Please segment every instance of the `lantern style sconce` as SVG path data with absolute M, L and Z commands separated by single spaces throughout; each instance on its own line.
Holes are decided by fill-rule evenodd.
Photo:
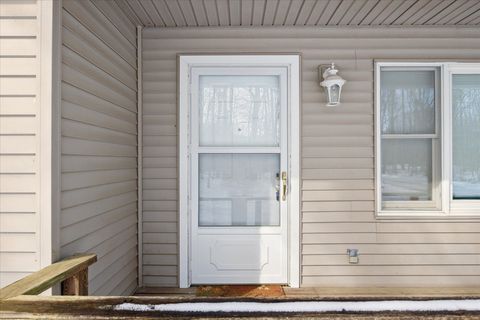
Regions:
M 340 100 L 342 87 L 346 81 L 337 74 L 338 70 L 334 68 L 335 66 L 333 62 L 328 68 L 323 71 L 322 66 L 319 67 L 319 71 L 322 75 L 323 81 L 319 84 L 324 87 L 328 98 L 328 102 L 325 106 L 330 107 L 336 106 L 340 104 Z

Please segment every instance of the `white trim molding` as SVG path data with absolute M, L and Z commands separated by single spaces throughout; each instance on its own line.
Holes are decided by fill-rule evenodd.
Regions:
M 53 28 L 52 75 L 52 211 L 52 262 L 57 262 L 60 258 L 60 226 L 61 198 L 61 83 L 62 77 L 61 73 L 62 69 L 62 45 L 62 0 L 53 2 Z
M 480 63 L 440 62 L 375 62 L 375 181 L 375 202 L 376 214 L 378 218 L 469 218 L 480 215 L 480 200 L 453 200 L 452 195 L 452 98 L 452 74 L 480 74 Z M 439 138 L 439 158 L 437 162 L 433 161 L 433 171 L 440 161 L 439 169 L 438 188 L 432 191 L 432 196 L 437 197 L 437 207 L 426 207 L 426 201 L 410 202 L 397 209 L 392 207 L 384 208 L 382 204 L 381 179 L 381 142 L 382 138 L 381 129 L 380 93 L 381 77 L 380 71 L 385 68 L 393 70 L 435 70 L 440 72 L 440 76 L 436 78 L 436 104 L 441 104 L 436 109 L 437 127 L 434 135 L 421 135 L 427 138 Z M 435 182 L 435 173 L 433 176 Z
M 191 55 L 178 55 L 178 75 L 177 79 L 178 91 L 178 104 L 179 114 L 178 119 L 179 147 L 178 151 L 179 173 L 179 288 L 188 288 L 191 284 L 190 257 L 191 250 L 190 245 L 190 218 L 191 213 L 190 202 L 190 143 L 191 139 L 190 126 L 190 75 L 192 67 L 205 66 L 224 66 L 267 67 L 287 67 L 288 75 L 289 113 L 288 117 L 289 135 L 288 139 L 290 184 L 288 210 L 288 284 L 292 287 L 299 287 L 300 283 L 300 142 L 300 55 L 289 54 L 267 55 Z
M 53 1 L 52 34 L 52 112 L 52 126 L 51 130 L 52 148 L 52 156 L 51 163 L 52 167 L 51 198 L 52 203 L 51 212 L 51 242 L 52 246 L 51 251 L 51 263 L 58 261 L 60 258 L 60 223 L 61 201 L 61 81 L 62 77 L 61 73 L 62 69 L 62 21 L 63 0 Z M 54 295 L 60 295 L 61 292 L 60 285 L 53 286 L 51 292 Z
M 40 224 L 40 267 L 42 268 L 51 264 L 53 259 L 53 249 L 52 236 L 54 231 L 52 228 L 52 222 L 54 222 L 52 215 L 52 153 L 53 148 L 52 139 L 52 125 L 53 116 L 52 107 L 53 99 L 52 95 L 53 81 L 53 36 L 54 28 L 53 24 L 54 10 L 54 5 L 52 1 L 40 1 L 39 4 L 40 44 L 39 49 L 40 65 L 39 73 L 40 77 L 40 119 L 39 168 L 40 186 L 39 190 L 40 194 L 39 204 Z

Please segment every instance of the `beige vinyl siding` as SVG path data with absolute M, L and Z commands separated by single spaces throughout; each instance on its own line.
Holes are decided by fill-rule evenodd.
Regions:
M 91 295 L 127 295 L 132 293 L 137 285 L 137 165 L 136 46 L 136 28 L 112 1 L 97 0 L 93 1 L 64 0 L 62 14 L 62 38 L 61 129 L 61 207 L 60 230 L 61 257 L 81 252 L 97 253 L 98 261 L 89 270 L 89 290 Z
M 41 261 L 40 242 L 40 151 L 40 48 L 40 2 L 32 0 L 22 0 L 16 1 L 0 0 L 0 287 L 3 287 L 39 269 Z
M 473 219 L 378 220 L 374 216 L 374 59 L 408 60 L 413 59 L 461 60 L 480 59 L 480 28 L 355 28 L 268 28 L 145 29 L 143 57 L 144 105 L 144 158 L 143 239 L 144 283 L 148 286 L 176 286 L 178 272 L 177 225 L 177 159 L 176 54 L 182 53 L 302 53 L 302 149 L 301 286 L 480 286 L 480 221 Z M 341 104 L 338 108 L 325 108 L 325 95 L 318 84 L 318 65 L 335 62 L 346 81 Z M 349 265 L 346 253 L 347 248 L 359 248 L 360 260 L 359 265 Z

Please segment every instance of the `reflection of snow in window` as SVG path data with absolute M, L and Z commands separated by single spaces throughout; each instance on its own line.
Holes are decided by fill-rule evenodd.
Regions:
M 452 110 L 452 124 L 453 132 L 452 136 L 453 158 L 453 199 L 480 199 L 480 75 L 476 74 L 457 74 L 453 75 Z
M 276 189 L 278 182 L 276 175 L 280 170 L 280 161 L 279 154 L 199 154 L 199 222 L 201 226 L 221 225 L 226 226 L 244 226 L 279 225 L 280 221 L 279 201 L 275 197 Z
M 419 200 L 423 201 L 432 199 L 432 156 L 431 139 L 418 139 L 414 140 L 400 139 L 387 139 L 382 142 L 382 192 L 384 201 L 414 201 Z

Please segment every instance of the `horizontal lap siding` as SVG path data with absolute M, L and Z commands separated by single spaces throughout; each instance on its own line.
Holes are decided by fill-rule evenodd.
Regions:
M 178 219 L 177 206 L 177 159 L 176 98 L 176 66 L 175 53 L 166 58 L 159 60 L 144 56 L 143 65 L 143 115 L 143 240 L 143 281 L 146 286 L 178 286 L 178 277 L 177 223 Z M 147 38 L 144 45 L 148 45 L 152 41 Z
M 40 221 L 39 200 L 40 196 L 39 181 L 40 139 L 40 68 L 40 3 L 33 0 L 8 1 L 0 0 L 0 288 L 5 286 L 40 268 L 40 242 L 39 225 Z
M 480 223 L 459 220 L 447 221 L 430 220 L 410 221 L 396 221 L 376 220 L 374 214 L 374 59 L 480 59 L 480 30 L 472 28 L 411 28 L 315 29 L 311 28 L 219 29 L 208 28 L 198 30 L 148 29 L 144 31 L 144 169 L 144 269 L 146 285 L 177 285 L 177 235 L 174 227 L 178 218 L 177 205 L 176 54 L 201 52 L 214 53 L 302 53 L 302 212 L 301 257 L 302 286 L 480 286 Z M 318 84 L 317 66 L 336 62 L 342 76 L 347 80 L 342 97 L 342 105 L 336 108 L 324 108 L 325 96 Z M 346 254 L 347 248 L 359 248 L 360 265 L 349 265 Z
M 116 7 L 115 3 L 103 0 L 87 1 L 64 0 L 62 15 L 62 61 L 61 160 L 61 226 L 60 236 L 62 257 L 81 252 L 97 253 L 98 261 L 90 269 L 89 276 L 90 282 L 89 289 L 91 295 L 129 295 L 135 290 L 137 283 L 137 206 L 137 202 L 136 69 L 136 28 Z

